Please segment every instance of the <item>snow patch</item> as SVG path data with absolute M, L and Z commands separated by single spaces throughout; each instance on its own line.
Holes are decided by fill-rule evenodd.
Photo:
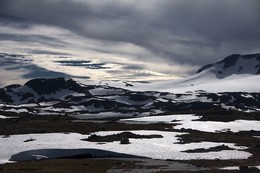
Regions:
M 183 79 L 169 81 L 165 81 L 146 83 L 132 83 L 133 87 L 126 87 L 118 83 L 107 81 L 107 86 L 118 87 L 133 91 L 157 91 L 161 92 L 180 93 L 184 93 L 188 91 L 194 92 L 197 90 L 203 90 L 207 92 L 217 93 L 220 92 L 260 92 L 260 87 L 259 83 L 260 79 L 260 75 L 242 74 L 234 74 L 225 78 L 221 79 L 216 78 L 215 74 L 214 74 L 207 70 L 202 72 Z
M 130 145 L 121 145 L 118 141 L 106 143 L 100 145 L 94 142 L 83 141 L 80 139 L 85 139 L 90 136 L 76 133 L 71 133 L 67 134 L 61 133 L 37 134 L 12 135 L 7 138 L 0 137 L 1 148 L 0 149 L 0 163 L 5 163 L 9 162 L 9 159 L 22 152 L 26 152 L 26 159 L 32 157 L 33 159 L 42 158 L 55 158 L 64 155 L 64 151 L 56 152 L 61 149 L 81 149 L 76 154 L 84 154 L 86 149 L 93 149 L 138 156 L 154 158 L 155 159 L 178 159 L 182 160 L 199 159 L 246 159 L 251 156 L 251 154 L 241 150 L 245 147 L 239 147 L 231 143 L 219 143 L 207 142 L 183 144 L 178 144 L 178 138 L 177 136 L 185 133 L 147 130 L 142 130 L 138 131 L 129 131 L 136 134 L 145 135 L 157 134 L 163 136 L 163 138 L 147 139 L 130 139 Z M 181 152 L 188 149 L 207 148 L 214 147 L 222 144 L 237 150 L 224 150 L 219 152 L 197 153 L 187 153 Z M 120 133 L 124 131 L 105 131 L 103 132 L 97 132 L 92 134 L 105 135 Z M 74 151 L 70 155 L 68 151 L 64 156 L 70 156 L 75 155 Z M 35 139 L 34 141 L 28 142 L 23 142 L 29 139 Z M 22 153 L 20 160 L 25 160 L 24 156 Z M 34 151 L 32 152 L 27 152 L 28 151 Z M 53 150 L 53 152 L 49 151 Z
M 237 120 L 229 122 L 204 121 L 195 121 L 193 120 L 198 120 L 202 117 L 196 116 L 193 114 L 185 114 L 181 115 L 176 115 L 158 116 L 154 116 L 137 118 L 123 119 L 119 121 L 122 122 L 126 122 L 124 123 L 131 122 L 139 122 L 160 123 L 176 123 L 176 120 L 179 125 L 174 126 L 175 129 L 182 129 L 182 128 L 202 131 L 209 132 L 218 132 L 233 131 L 231 132 L 248 131 L 252 130 L 259 131 L 260 129 L 260 121 L 248 120 Z
M 17 117 L 12 117 L 1 115 L 0 114 L 0 119 L 4 119 L 15 118 L 19 118 Z

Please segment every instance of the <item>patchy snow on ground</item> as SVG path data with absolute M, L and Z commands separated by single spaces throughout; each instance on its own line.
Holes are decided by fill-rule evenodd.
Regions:
M 174 128 L 177 129 L 185 128 L 202 131 L 209 132 L 222 132 L 229 131 L 234 132 L 245 131 L 249 131 L 253 130 L 258 131 L 260 130 L 260 121 L 244 120 L 234 120 L 236 121 L 227 122 L 223 122 L 205 121 L 188 121 L 183 123 L 183 124 L 175 126 Z
M 10 109 L 6 109 L 5 112 L 9 112 L 22 113 L 27 113 L 28 111 L 28 110 L 24 108 L 16 109 L 12 108 Z
M 19 118 L 17 117 L 12 117 L 1 115 L 0 114 L 0 119 L 4 119 L 15 118 Z
M 225 167 L 219 169 L 221 170 L 239 170 L 239 167 L 237 166 L 228 166 L 230 167 Z
M 0 141 L 1 145 L 0 152 L 0 163 L 6 163 L 12 156 L 16 155 L 16 157 L 19 161 L 31 159 L 52 158 L 71 156 L 77 154 L 86 154 L 86 149 L 91 149 L 93 155 L 93 151 L 95 156 L 110 156 L 105 153 L 106 151 L 153 158 L 156 159 L 178 159 L 182 160 L 197 159 L 246 159 L 252 155 L 248 152 L 242 151 L 245 147 L 236 146 L 232 143 L 219 143 L 207 142 L 183 144 L 177 144 L 178 140 L 177 135 L 183 134 L 183 133 L 159 131 L 154 131 L 143 130 L 139 131 L 129 131 L 136 134 L 145 135 L 157 134 L 163 136 L 163 138 L 143 139 L 130 139 L 131 144 L 123 145 L 118 141 L 99 144 L 95 142 L 82 141 L 81 139 L 85 139 L 90 135 L 84 135 L 76 133 L 60 133 L 38 134 L 13 135 L 9 136 L 0 136 Z M 181 152 L 189 149 L 208 148 L 220 145 L 225 145 L 237 150 L 224 150 L 219 152 L 197 153 L 189 153 Z M 103 135 L 109 135 L 124 132 L 122 131 L 105 131 L 103 132 L 97 132 L 92 134 Z M 61 149 L 78 149 L 69 152 Z M 102 150 L 102 152 L 97 150 Z M 25 152 L 24 154 L 20 152 Z
M 119 122 L 126 122 L 124 123 L 131 122 L 139 122 L 160 123 L 176 123 L 176 122 L 181 125 L 177 125 L 173 127 L 176 129 L 182 129 L 182 128 L 202 131 L 209 132 L 218 132 L 233 131 L 231 132 L 247 131 L 254 130 L 259 131 L 260 129 L 260 121 L 248 120 L 237 120 L 229 122 L 204 121 L 194 121 L 200 119 L 200 117 L 192 114 L 184 114 L 182 115 L 177 115 L 157 116 L 144 117 L 138 118 L 123 119 Z
M 238 159 L 239 157 L 243 157 L 247 155 L 243 150 L 241 154 L 240 151 L 234 150 L 227 150 L 218 152 L 198 153 L 186 153 L 181 151 L 203 148 L 207 149 L 211 147 L 215 147 L 221 145 L 226 145 L 231 148 L 238 149 L 245 149 L 245 147 L 238 147 L 234 144 L 228 143 L 220 143 L 206 142 L 183 144 L 177 144 L 179 141 L 177 135 L 184 134 L 184 133 L 173 132 L 155 131 L 149 131 L 143 130 L 139 131 L 129 131 L 136 134 L 147 135 L 158 134 L 163 136 L 163 138 L 145 139 L 129 139 L 131 143 L 130 145 L 120 145 L 119 142 L 105 143 L 107 144 L 101 145 L 110 151 L 126 153 L 136 155 L 148 157 L 156 159 L 178 159 L 182 160 L 199 159 L 232 159 L 230 158 Z M 93 134 L 104 136 L 123 132 L 121 131 L 109 131 L 107 132 L 98 132 Z
M 145 122 L 154 123 L 172 123 L 172 121 L 185 121 L 185 120 L 189 121 L 193 120 L 197 120 L 199 117 L 193 115 L 195 114 L 181 114 L 179 115 L 171 115 L 155 116 L 141 117 L 137 118 L 121 119 L 120 122 L 126 122 L 124 123 L 133 122 L 142 122 L 147 123 Z
M 219 169 L 221 170 L 239 170 L 239 167 L 237 166 L 228 166 L 230 167 L 225 167 Z M 260 166 L 249 166 L 249 168 L 256 167 L 254 168 L 260 169 Z

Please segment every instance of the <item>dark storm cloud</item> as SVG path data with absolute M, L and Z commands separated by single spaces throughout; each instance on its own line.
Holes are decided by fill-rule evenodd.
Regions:
M 123 66 L 123 69 L 130 70 L 143 70 L 146 68 L 144 66 L 140 65 L 136 65 L 130 64 L 132 65 L 127 65 Z
M 87 69 L 108 69 L 110 68 L 105 66 L 107 65 L 104 63 L 93 63 L 92 61 L 80 60 L 64 60 L 60 61 L 56 61 L 54 62 L 58 63 L 63 66 L 78 67 L 83 67 Z
M 158 61 L 162 59 L 172 63 L 176 62 L 186 64 L 184 63 L 199 65 L 210 63 L 220 59 L 227 55 L 234 53 L 255 53 L 251 51 L 259 50 L 260 44 L 260 5 L 259 0 L 219 0 L 215 1 L 203 0 L 145 0 L 141 1 L 133 0 L 107 0 L 101 1 L 89 0 L 87 1 L 79 0 L 0 0 L 0 10 L 2 14 L 9 15 L 37 24 L 52 25 L 67 29 L 87 38 L 91 38 L 103 41 L 122 42 L 131 43 L 146 49 L 154 54 L 157 58 L 145 57 L 140 58 Z
M 21 77 L 25 79 L 29 79 L 43 77 L 47 77 L 51 78 L 56 77 L 74 77 L 87 79 L 90 77 L 86 76 L 75 76 L 69 75 L 65 73 L 52 71 L 38 66 L 30 63 L 32 61 L 28 59 L 23 55 L 10 54 L 0 53 L 0 68 L 10 71 L 22 70 L 26 72 L 21 76 Z M 0 86 L 2 85 L 0 82 Z
M 52 51 L 40 50 L 32 50 L 28 49 L 27 52 L 31 54 L 41 54 L 54 55 L 64 55 L 62 56 L 59 58 L 67 58 L 65 57 L 63 56 L 66 55 L 64 56 L 69 56 L 71 54 L 65 53 Z M 66 57 L 68 58 L 70 57 Z

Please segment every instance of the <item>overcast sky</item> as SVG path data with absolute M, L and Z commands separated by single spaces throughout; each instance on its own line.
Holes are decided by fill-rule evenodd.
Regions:
M 0 41 L 5 44 L 1 50 L 18 51 L 25 50 L 29 53 L 55 54 L 60 53 L 91 57 L 91 61 L 99 61 L 105 63 L 121 65 L 119 69 L 106 70 L 118 78 L 127 70 L 133 72 L 132 77 L 144 76 L 184 76 L 195 72 L 200 66 L 220 60 L 229 55 L 236 53 L 243 54 L 260 52 L 260 0 L 254 0 L 0 0 Z M 124 76 L 126 79 L 132 76 Z

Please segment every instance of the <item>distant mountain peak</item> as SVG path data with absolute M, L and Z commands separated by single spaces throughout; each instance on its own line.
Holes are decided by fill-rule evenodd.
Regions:
M 47 93 L 48 94 L 54 92 L 58 90 L 64 89 L 68 89 L 79 92 L 85 92 L 80 85 L 75 81 L 69 78 L 60 77 L 58 78 L 39 78 L 33 79 L 25 83 L 25 86 L 27 86 L 31 88 L 36 92 L 39 94 Z
M 217 78 L 224 78 L 234 74 L 254 74 L 252 75 L 260 74 L 260 53 L 256 54 L 249 54 L 247 55 L 233 54 L 216 63 L 211 64 L 204 66 L 197 71 L 197 73 L 200 73 L 206 70 L 207 70 L 215 74 Z

